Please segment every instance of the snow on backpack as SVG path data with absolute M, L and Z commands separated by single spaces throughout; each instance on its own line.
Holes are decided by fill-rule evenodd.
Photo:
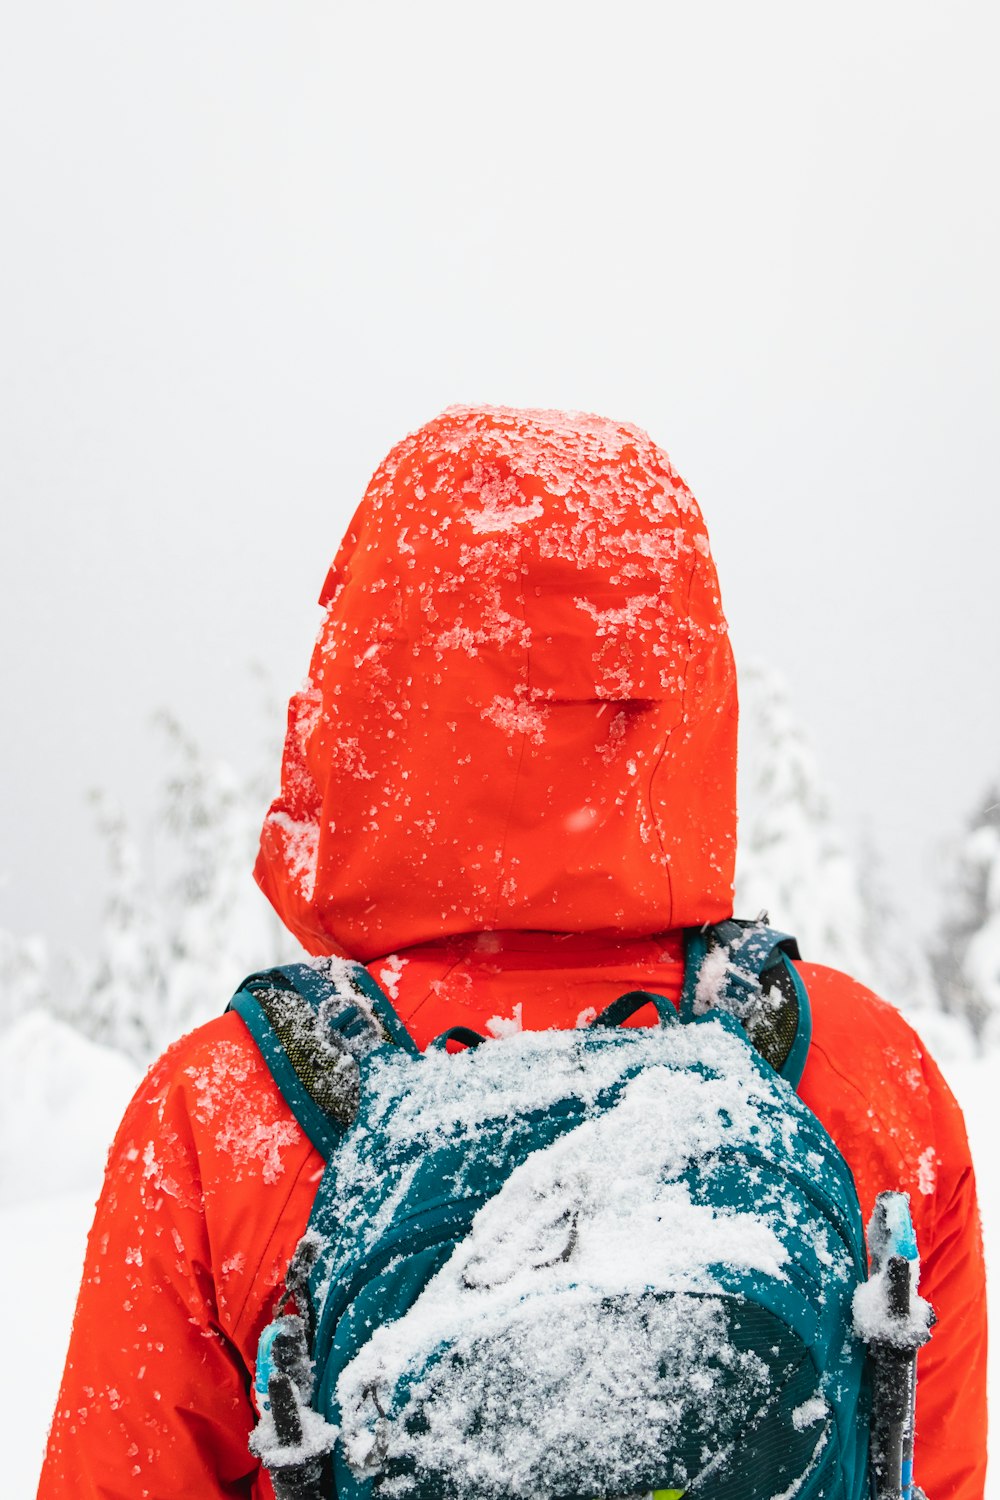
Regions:
M 261 1339 L 255 1388 L 261 1416 L 250 1445 L 267 1466 L 279 1500 L 507 1500 L 595 1500 L 613 1497 L 834 1500 L 898 1494 L 912 1447 L 912 1368 L 931 1310 L 914 1295 L 901 1195 L 883 1195 L 876 1279 L 868 1283 L 862 1218 L 850 1168 L 795 1089 L 805 1065 L 811 1028 L 808 997 L 793 964 L 795 941 L 759 923 L 728 922 L 688 933 L 681 1007 L 641 991 L 622 996 L 587 1027 L 484 1038 L 454 1027 L 422 1055 L 364 967 L 332 959 L 273 970 L 247 979 L 233 1000 L 297 1119 L 326 1161 L 307 1231 L 288 1269 L 286 1294 Z M 652 1000 L 660 1026 L 623 1028 L 622 1022 Z M 862 1294 L 874 1360 L 855 1329 L 853 1301 Z M 873 1369 L 882 1413 L 869 1463 Z

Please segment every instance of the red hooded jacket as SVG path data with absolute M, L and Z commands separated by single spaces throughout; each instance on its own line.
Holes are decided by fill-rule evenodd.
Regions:
M 638 429 L 582 414 L 455 407 L 398 445 L 375 474 L 331 569 L 321 599 L 326 611 L 305 687 L 291 702 L 280 793 L 265 819 L 256 878 L 308 952 L 357 957 L 387 991 L 421 1047 L 448 1025 L 517 1019 L 524 1028 L 569 1026 L 631 988 L 679 997 L 682 970 L 679 929 L 730 915 L 735 842 L 736 680 L 707 537 L 696 502 L 663 453 Z M 151 1070 L 120 1126 L 98 1207 L 39 1497 L 270 1497 L 272 1488 L 246 1446 L 256 1418 L 249 1390 L 257 1344 L 308 1216 L 323 1163 L 297 1126 L 238 1016 L 229 1013 L 178 1042 Z M 839 1145 L 854 1173 L 866 1217 L 881 1188 L 909 1191 L 923 1257 L 922 1291 L 939 1311 L 939 1328 L 920 1357 L 916 1476 L 934 1500 L 979 1500 L 985 1471 L 985 1287 L 974 1179 L 961 1114 L 933 1062 L 898 1012 L 843 975 L 804 962 L 815 1031 L 800 1092 Z

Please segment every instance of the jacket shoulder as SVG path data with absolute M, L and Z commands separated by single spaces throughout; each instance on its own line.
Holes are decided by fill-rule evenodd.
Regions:
M 819 1047 L 849 1062 L 852 1071 L 864 1075 L 864 1060 L 876 1049 L 883 1049 L 887 1063 L 904 1066 L 907 1071 L 902 1081 L 912 1089 L 919 1089 L 920 1082 L 912 1070 L 916 1068 L 927 1074 L 926 1082 L 936 1090 L 948 1090 L 927 1046 L 913 1025 L 900 1009 L 848 974 L 819 964 L 798 961 L 796 966 L 809 994 L 813 1019 L 813 1042 Z
M 186 1241 L 201 1240 L 206 1266 L 210 1266 L 220 1323 L 240 1345 L 254 1341 L 260 1302 L 281 1279 L 290 1253 L 305 1227 L 323 1164 L 291 1113 L 245 1025 L 230 1011 L 178 1039 L 151 1067 L 126 1112 L 109 1160 L 108 1185 L 124 1198 L 138 1201 L 153 1223 L 170 1221 Z
M 814 1032 L 801 1093 L 836 1141 L 854 1174 L 866 1220 L 878 1192 L 887 1188 L 908 1192 L 921 1256 L 921 1292 L 938 1311 L 938 1327 L 919 1360 L 916 1471 L 929 1493 L 946 1493 L 969 1500 L 982 1495 L 986 1448 L 986 1296 L 975 1178 L 961 1109 L 921 1037 L 896 1008 L 847 975 L 816 964 L 797 965 L 812 1000 Z
M 239 1017 L 229 1013 L 176 1041 L 150 1068 L 127 1109 L 109 1156 L 108 1168 L 89 1243 L 75 1320 L 40 1493 L 132 1494 L 141 1481 L 144 1494 L 249 1494 L 256 1467 L 245 1446 L 254 1418 L 249 1393 L 257 1342 L 310 1209 L 316 1183 L 309 1179 L 313 1150 L 296 1125 Z
M 151 1065 L 126 1111 L 122 1126 L 153 1111 L 159 1120 L 182 1113 L 189 1118 L 193 1135 L 218 1142 L 223 1124 L 251 1111 L 258 1120 L 295 1122 L 246 1026 L 235 1012 L 226 1012 L 180 1037 Z M 291 1140 L 291 1130 L 280 1132 Z
M 969 1147 L 960 1108 L 923 1040 L 900 1011 L 860 982 L 836 970 L 812 963 L 796 964 L 810 997 L 813 1025 L 812 1041 L 800 1093 L 835 1139 L 854 1170 L 866 1215 L 880 1187 L 898 1187 L 929 1207 L 943 1176 L 953 1183 L 970 1165 Z

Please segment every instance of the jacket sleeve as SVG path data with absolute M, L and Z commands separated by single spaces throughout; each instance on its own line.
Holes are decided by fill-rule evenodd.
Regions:
M 303 1225 L 281 1220 L 310 1149 L 277 1095 L 261 1089 L 247 1039 L 225 1042 L 212 1038 L 178 1043 L 150 1072 L 130 1106 L 114 1143 L 90 1238 L 65 1369 L 38 1492 L 40 1500 L 73 1495 L 74 1500 L 186 1500 L 228 1496 L 270 1500 L 274 1492 L 246 1445 L 256 1418 L 250 1395 L 252 1352 L 273 1283 L 247 1302 L 263 1261 L 282 1268 Z M 255 1217 L 248 1221 L 243 1204 L 252 1204 Z
M 928 1194 L 921 1267 L 921 1292 L 935 1308 L 938 1319 L 931 1340 L 919 1354 L 915 1476 L 931 1500 L 980 1500 L 984 1493 L 987 1443 L 987 1311 L 984 1258 L 975 1180 L 962 1114 L 933 1062 L 925 1055 L 923 1061 L 935 1122 L 933 1156 L 924 1155 L 923 1172 L 935 1174 L 934 1191 Z
M 918 1399 L 914 1470 L 916 1481 L 932 1500 L 982 1500 L 986 1465 L 986 1299 L 984 1262 L 974 1173 L 962 1113 L 941 1073 L 900 1012 L 845 975 L 820 965 L 798 964 L 812 1001 L 813 1039 L 799 1092 L 833 1136 L 851 1167 L 866 1223 L 878 1192 L 889 1188 L 909 1194 L 921 1257 L 921 1292 L 933 1305 L 939 1317 L 930 1340 L 918 1357 Z

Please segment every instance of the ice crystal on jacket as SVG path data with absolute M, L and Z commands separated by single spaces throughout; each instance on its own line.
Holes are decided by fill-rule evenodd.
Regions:
M 188 1067 L 184 1072 L 194 1088 L 194 1116 L 201 1123 L 215 1126 L 217 1148 L 230 1156 L 237 1177 L 249 1169 L 260 1173 L 266 1183 L 275 1183 L 283 1170 L 282 1152 L 302 1139 L 299 1127 L 292 1118 L 283 1114 L 273 1117 L 264 1112 L 254 1092 L 246 1088 L 252 1064 L 243 1047 L 227 1042 L 219 1046 L 212 1058 L 201 1065 Z
M 509 474 L 505 475 L 497 466 L 478 463 L 473 468 L 469 488 L 466 492 L 474 495 L 480 504 L 480 509 L 467 509 L 465 516 L 473 530 L 478 533 L 510 531 L 515 526 L 543 515 L 543 507 L 539 497 L 525 494 L 515 477 Z
M 545 724 L 550 712 L 544 705 L 513 696 L 505 697 L 497 695 L 483 711 L 483 716 L 512 739 L 523 734 L 533 743 L 539 744 L 544 740 Z
M 296 821 L 280 810 L 270 813 L 268 821 L 283 830 L 285 837 L 285 847 L 290 877 L 298 883 L 303 900 L 310 901 L 314 892 L 319 840 L 319 828 L 315 821 Z

